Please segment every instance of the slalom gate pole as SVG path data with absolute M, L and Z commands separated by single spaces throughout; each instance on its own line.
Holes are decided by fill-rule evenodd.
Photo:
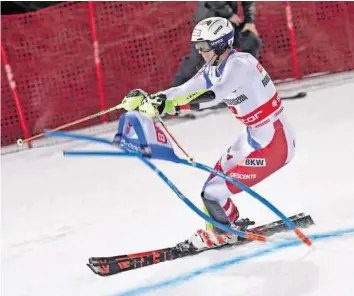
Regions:
M 293 230 L 296 234 L 307 246 L 311 246 L 312 244 L 311 240 L 289 219 L 285 215 L 266 199 L 250 188 L 233 178 L 225 174 L 203 164 L 196 162 L 192 162 L 180 158 L 178 163 L 193 167 L 216 175 L 237 186 L 262 203 L 282 220 L 289 228 Z M 157 167 L 139 153 L 127 152 L 93 151 L 64 151 L 64 155 L 87 156 L 134 156 L 139 158 L 147 165 L 158 174 L 163 181 L 194 211 L 205 220 L 219 228 L 224 230 L 224 228 L 218 226 L 216 223 L 220 224 L 206 215 L 191 203 Z M 55 132 L 51 131 L 46 135 L 51 136 L 67 137 L 75 139 L 86 140 L 93 142 L 97 142 L 105 144 L 112 145 L 110 141 L 100 138 L 60 132 Z M 227 227 L 226 231 L 235 234 L 232 228 Z M 255 240 L 260 240 L 264 241 L 263 237 L 261 238 L 252 238 Z M 243 237 L 247 237 L 242 235 L 236 234 Z M 224 227 L 226 225 L 219 224 Z M 195 208 L 191 207 L 192 204 Z
M 267 240 L 267 237 L 249 232 L 238 231 L 216 221 L 207 215 L 196 206 L 186 197 L 182 194 L 179 190 L 169 179 L 164 173 L 160 170 L 149 160 L 138 153 L 129 152 L 111 151 L 64 151 L 65 156 L 113 156 L 117 157 L 122 156 L 137 157 L 157 174 L 174 192 L 189 208 L 206 221 L 223 230 L 229 233 L 251 240 L 261 241 L 263 242 Z M 47 136 L 54 136 L 63 137 L 82 140 L 87 140 L 93 142 L 102 143 L 112 145 L 112 143 L 105 139 L 94 137 L 80 135 L 63 132 L 53 131 L 46 133 Z

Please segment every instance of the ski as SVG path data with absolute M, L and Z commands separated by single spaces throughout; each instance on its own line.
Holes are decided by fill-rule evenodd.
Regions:
M 182 121 L 195 120 L 197 118 L 196 115 L 195 115 L 191 113 L 187 113 L 183 114 L 184 113 L 180 113 L 177 115 L 164 115 L 160 117 L 165 121 Z
M 198 254 L 210 250 L 230 248 L 246 244 L 253 241 L 245 239 L 241 239 L 232 244 L 228 244 L 217 247 L 200 250 L 191 249 L 191 248 L 187 241 L 180 243 L 173 247 L 150 251 L 132 254 L 107 257 L 93 257 L 89 258 L 89 263 L 86 265 L 96 274 L 102 276 L 108 276 L 127 271 L 167 261 L 169 261 L 184 257 Z M 288 228 L 281 219 L 274 222 L 248 229 L 249 232 L 262 235 L 269 236 L 288 230 Z M 300 228 L 307 228 L 314 224 L 311 216 L 301 213 L 288 218 L 293 221 L 296 226 Z
M 297 99 L 303 98 L 307 96 L 307 92 L 299 92 L 294 95 L 290 96 L 280 96 L 281 101 L 282 100 L 286 100 Z
M 299 99 L 303 98 L 307 96 L 307 92 L 299 92 L 292 95 L 280 95 L 280 99 L 283 100 Z M 198 111 L 209 110 L 209 109 L 212 110 L 223 109 L 229 107 L 224 103 L 222 102 L 217 105 L 204 109 L 198 109 L 198 106 L 193 106 L 193 101 L 192 104 L 190 104 L 192 110 L 194 109 Z

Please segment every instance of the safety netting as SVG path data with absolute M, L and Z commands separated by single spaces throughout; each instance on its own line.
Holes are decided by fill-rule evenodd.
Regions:
M 25 138 L 95 113 L 118 104 L 130 89 L 141 88 L 149 92 L 156 92 L 170 87 L 174 75 L 178 70 L 180 59 L 187 55 L 190 47 L 190 35 L 194 22 L 193 18 L 196 10 L 196 2 L 137 2 L 106 1 L 102 2 L 66 2 L 35 12 L 20 15 L 2 16 L 1 121 L 1 146 L 15 143 L 18 138 Z M 263 42 L 260 60 L 273 79 L 280 80 L 305 77 L 315 74 L 340 72 L 354 69 L 354 2 L 318 1 L 296 2 L 270 2 L 257 2 L 256 25 Z M 115 120 L 119 114 L 115 112 L 105 117 L 101 117 L 84 122 L 72 127 L 76 129 L 95 125 L 106 120 Z M 291 29 L 294 33 L 294 39 L 291 38 Z

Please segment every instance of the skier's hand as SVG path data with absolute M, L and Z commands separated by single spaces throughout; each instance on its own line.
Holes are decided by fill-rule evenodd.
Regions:
M 142 102 L 144 99 L 149 97 L 149 94 L 146 92 L 140 89 L 133 89 L 135 90 L 131 90 L 124 98 L 121 104 L 120 104 L 125 110 L 130 111 L 137 109 L 142 103 Z
M 161 93 L 157 93 L 149 96 L 145 99 L 142 102 L 142 103 L 139 108 L 139 111 L 149 117 L 154 117 L 158 115 L 160 115 L 164 112 L 172 115 L 176 113 L 176 111 L 173 100 L 167 100 L 167 98 L 165 94 Z
M 167 100 L 167 98 L 165 94 L 161 93 L 157 93 L 157 94 L 150 95 L 150 99 L 149 97 L 150 103 L 152 103 L 156 107 L 160 115 L 164 112 L 171 115 L 174 115 L 176 112 L 174 100 Z

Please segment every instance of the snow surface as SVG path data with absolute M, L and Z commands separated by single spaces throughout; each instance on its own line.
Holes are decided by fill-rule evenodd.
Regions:
M 353 295 L 354 287 L 354 236 L 352 232 L 347 235 L 316 241 L 314 250 L 301 245 L 281 247 L 282 241 L 266 245 L 255 243 L 229 250 L 208 252 L 192 257 L 168 262 L 105 278 L 93 274 L 85 265 L 89 256 L 107 256 L 142 251 L 170 246 L 189 237 L 196 230 L 205 226 L 203 220 L 189 209 L 151 170 L 135 158 L 69 158 L 62 155 L 63 148 L 110 150 L 106 146 L 76 142 L 60 146 L 35 149 L 3 156 L 1 166 L 2 173 L 1 282 L 1 296 L 44 295 L 149 295 L 205 295 L 298 296 Z M 253 188 L 289 216 L 303 211 L 312 215 L 317 225 L 304 232 L 309 234 L 354 228 L 354 83 L 350 82 L 343 85 L 311 91 L 304 100 L 284 101 L 287 118 L 292 123 L 297 135 L 297 150 L 294 160 L 280 171 Z M 170 129 L 188 152 L 200 162 L 213 166 L 219 156 L 236 138 L 241 126 L 226 109 L 197 120 L 171 125 Z M 155 162 L 188 198 L 201 207 L 199 192 L 207 176 L 203 171 L 159 161 Z M 233 197 L 242 215 L 254 218 L 259 224 L 278 219 L 275 215 L 245 193 Z M 110 139 L 114 136 L 110 133 L 101 136 Z M 296 238 L 290 232 L 286 237 Z M 241 254 L 247 256 L 240 261 Z

